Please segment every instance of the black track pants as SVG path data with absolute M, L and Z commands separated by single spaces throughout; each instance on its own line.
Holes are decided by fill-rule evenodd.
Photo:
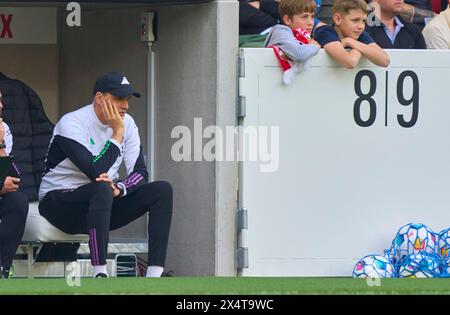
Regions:
M 1 266 L 7 268 L 11 267 L 13 259 L 24 232 L 26 220 L 29 208 L 27 196 L 21 192 L 11 192 L 4 195 L 0 198 L 0 261 Z
M 162 180 L 142 185 L 134 192 L 121 198 L 113 198 L 111 189 L 109 184 L 104 182 L 95 182 L 81 186 L 74 190 L 56 190 L 48 192 L 39 205 L 39 211 L 51 224 L 68 234 L 89 234 L 89 243 L 92 265 L 105 265 L 109 238 L 109 231 L 121 228 L 148 212 L 148 265 L 165 266 L 167 247 L 172 215 L 172 202 L 173 196 L 171 184 Z

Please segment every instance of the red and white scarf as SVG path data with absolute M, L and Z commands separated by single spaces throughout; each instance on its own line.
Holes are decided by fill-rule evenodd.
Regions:
M 290 84 L 294 78 L 295 74 L 301 71 L 301 65 L 292 61 L 277 45 L 273 45 L 268 47 L 273 49 L 276 56 L 280 63 L 281 67 L 283 71 L 283 82 L 286 84 Z M 311 37 L 309 31 L 300 28 L 292 30 L 294 37 L 298 40 L 300 45 L 304 45 L 309 44 Z

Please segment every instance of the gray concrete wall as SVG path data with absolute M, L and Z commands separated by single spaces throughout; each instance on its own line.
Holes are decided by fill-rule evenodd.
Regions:
M 237 69 L 236 65 L 238 46 L 238 3 L 232 0 L 218 2 L 217 35 L 217 82 L 216 125 L 221 127 L 224 131 L 226 126 L 236 126 Z M 235 253 L 236 241 L 235 213 L 237 205 L 238 175 L 237 162 L 216 162 L 216 202 L 215 206 L 216 218 L 215 230 L 216 232 L 215 275 L 236 275 Z M 236 153 L 237 148 L 237 143 L 234 148 Z
M 174 162 L 170 155 L 172 145 L 178 139 L 171 139 L 171 131 L 175 126 L 182 125 L 189 127 L 193 135 L 194 118 L 202 118 L 203 128 L 212 125 L 234 125 L 235 116 L 237 35 L 238 31 L 238 1 L 218 1 L 200 5 L 161 8 L 158 12 L 160 20 L 159 31 L 159 39 L 155 46 L 156 56 L 156 149 L 156 178 L 166 179 L 173 183 L 174 191 L 174 215 L 168 255 L 168 265 L 182 275 L 235 275 L 234 250 L 235 246 L 234 229 L 234 213 L 236 206 L 237 173 L 235 163 L 195 162 Z

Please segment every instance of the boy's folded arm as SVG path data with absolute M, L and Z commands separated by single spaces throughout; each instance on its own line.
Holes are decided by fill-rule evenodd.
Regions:
M 347 51 L 344 47 L 340 41 L 333 41 L 324 45 L 323 47 L 329 55 L 343 66 L 347 68 L 351 69 L 355 68 L 359 61 L 362 55 L 358 50 L 354 49 Z
M 301 46 L 298 42 L 296 43 L 289 43 L 282 45 L 279 46 L 283 52 L 285 52 L 293 61 L 298 62 L 304 62 L 306 61 L 318 53 L 320 49 L 318 46 L 312 44 L 302 45 Z
M 390 62 L 390 56 L 380 47 L 375 43 L 367 44 L 360 42 L 355 40 L 352 46 L 352 48 L 353 48 L 357 50 L 368 59 L 373 63 L 381 67 L 385 67 L 389 66 Z

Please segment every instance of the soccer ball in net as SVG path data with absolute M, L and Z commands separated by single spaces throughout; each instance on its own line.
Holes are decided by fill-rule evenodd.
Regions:
M 438 242 L 439 249 L 439 253 L 441 257 L 442 261 L 442 266 L 443 276 L 446 277 L 450 277 L 450 228 L 444 230 L 439 233 L 439 244 Z
M 401 260 L 398 264 L 398 276 L 401 278 L 427 278 L 440 277 L 441 275 L 440 265 L 441 265 L 439 256 L 435 254 L 429 253 L 421 253 L 419 254 L 411 254 L 404 257 Z
M 441 266 L 442 272 L 442 277 L 450 277 L 450 257 L 449 257 L 442 259 L 442 268 Z
M 403 258 L 408 255 L 414 254 L 425 253 L 436 253 L 437 245 L 437 238 L 434 232 L 423 224 L 408 224 L 400 228 L 392 242 L 392 246 L 390 250 L 393 259 L 396 264 Z
M 376 255 L 368 255 L 363 258 L 357 262 L 353 270 L 353 278 L 389 278 L 394 277 L 394 266 L 389 260 L 382 256 Z
M 439 254 L 440 254 L 442 258 L 446 258 L 450 257 L 450 228 L 449 228 L 445 230 L 444 230 L 439 233 Z

